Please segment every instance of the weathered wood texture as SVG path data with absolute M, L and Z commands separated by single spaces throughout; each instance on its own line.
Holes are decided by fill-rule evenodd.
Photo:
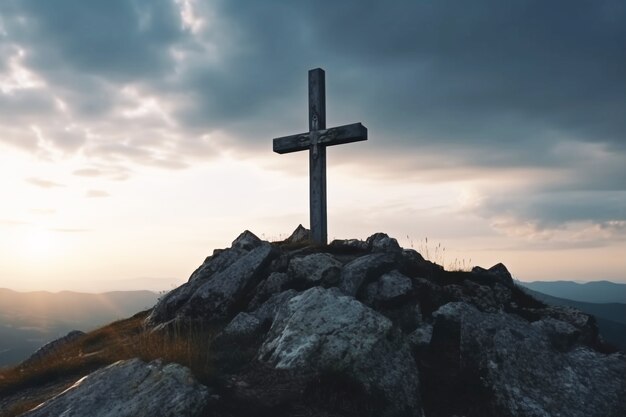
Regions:
M 325 146 L 319 144 L 319 131 L 326 129 L 325 94 L 325 72 L 319 68 L 309 71 L 309 120 L 310 140 L 309 162 L 310 174 L 310 218 L 311 236 L 313 241 L 322 244 L 327 244 L 327 211 L 326 176 L 326 151 Z
M 351 124 L 318 131 L 318 144 L 329 146 L 344 144 L 354 142 L 367 140 L 368 129 L 360 123 Z M 310 137 L 310 132 L 297 134 L 273 139 L 273 151 L 280 154 L 295 152 L 309 149 L 311 144 Z
M 318 68 L 309 71 L 309 132 L 288 136 L 273 139 L 273 148 L 274 152 L 281 154 L 305 150 L 309 149 L 310 187 L 310 221 L 311 237 L 314 242 L 321 244 L 327 244 L 327 210 L 326 183 L 326 147 L 359 141 L 367 140 L 367 129 L 361 123 L 357 123 L 326 129 L 325 98 L 325 74 L 322 69 Z

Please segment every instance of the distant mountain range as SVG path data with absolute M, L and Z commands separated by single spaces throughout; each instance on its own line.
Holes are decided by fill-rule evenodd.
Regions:
M 569 299 L 564 295 L 559 297 L 544 293 L 534 289 L 539 287 L 555 293 L 560 293 L 593 300 L 610 300 L 621 299 L 619 294 L 624 294 L 626 290 L 626 284 L 618 284 L 606 281 L 602 281 L 584 284 L 566 281 L 523 283 L 525 282 L 516 282 L 526 287 L 525 291 L 538 299 L 552 305 L 567 306 L 573 307 L 596 317 L 599 330 L 601 335 L 605 341 L 621 349 L 626 351 L 626 302 L 588 302 Z M 613 294 L 608 293 L 609 288 L 613 290 Z M 585 289 L 586 293 L 580 293 L 581 289 Z
M 552 296 L 577 301 L 593 303 L 626 303 L 626 284 L 616 283 L 608 281 L 596 281 L 584 283 L 583 284 L 571 281 L 541 281 L 527 282 L 517 281 L 517 283 L 538 292 Z
M 42 345 L 67 333 L 72 330 L 88 331 L 116 320 L 128 317 L 138 312 L 152 307 L 158 299 L 158 294 L 150 291 L 123 291 L 94 294 L 65 291 L 54 293 L 42 291 L 36 292 L 19 292 L 0 288 L 0 367 L 16 363 L 26 358 Z

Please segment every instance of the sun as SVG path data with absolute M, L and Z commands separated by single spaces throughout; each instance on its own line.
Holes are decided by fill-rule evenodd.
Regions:
M 52 258 L 59 254 L 61 243 L 54 232 L 43 228 L 31 228 L 25 230 L 20 243 L 20 252 L 27 257 L 34 260 L 47 260 Z

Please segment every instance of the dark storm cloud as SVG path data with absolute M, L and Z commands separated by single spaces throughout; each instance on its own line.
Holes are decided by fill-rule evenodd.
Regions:
M 46 1 L 40 0 L 8 0 L 2 8 L 14 16 L 7 30 L 13 38 L 35 49 L 28 61 L 31 67 L 45 73 L 65 68 L 111 79 L 123 81 L 160 75 L 170 60 L 168 47 L 183 36 L 179 13 L 173 2 L 166 0 L 115 0 L 99 1 L 65 0 Z
M 611 222 L 626 222 L 626 192 L 590 191 L 564 191 L 560 192 L 543 193 L 537 192 L 525 194 L 515 193 L 496 195 L 491 195 L 482 208 L 482 213 L 485 217 L 500 216 L 510 214 L 534 222 L 540 226 L 547 227 L 557 227 L 563 223 L 574 222 L 594 222 L 605 224 Z
M 561 2 L 523 1 L 501 2 L 496 0 L 473 2 L 471 6 L 455 1 L 407 2 L 342 1 L 323 6 L 316 2 L 289 4 L 282 2 L 218 2 L 218 16 L 237 35 L 237 46 L 218 69 L 212 71 L 201 67 L 187 79 L 203 98 L 196 113 L 210 123 L 234 119 L 263 124 L 270 107 L 287 128 L 306 118 L 293 111 L 294 100 L 280 100 L 285 96 L 298 98 L 305 113 L 305 69 L 320 65 L 328 70 L 328 107 L 335 109 L 328 119 L 359 118 L 376 130 L 393 147 L 419 146 L 436 147 L 454 145 L 469 149 L 492 147 L 493 155 L 475 162 L 497 165 L 555 162 L 555 158 L 547 153 L 554 138 L 562 135 L 604 143 L 621 151 L 624 147 L 626 127 L 626 85 L 623 81 L 626 65 L 623 46 L 626 40 L 626 6 L 620 2 L 565 1 Z
M 194 2 L 194 9 L 205 24 L 197 33 L 186 28 L 174 1 L 123 0 L 107 1 L 61 0 L 7 0 L 0 4 L 6 36 L 0 36 L 0 52 L 15 50 L 15 43 L 26 50 L 24 61 L 68 105 L 74 118 L 95 124 L 109 120 L 122 134 L 100 134 L 104 139 L 83 144 L 78 138 L 72 144 L 85 148 L 85 154 L 119 164 L 125 161 L 171 168 L 185 168 L 188 159 L 214 155 L 221 147 L 206 137 L 223 131 L 231 140 L 224 145 L 240 154 L 269 152 L 272 137 L 306 131 L 306 70 L 320 66 L 327 70 L 327 104 L 329 125 L 362 121 L 370 130 L 370 142 L 354 148 L 350 154 L 392 161 L 378 165 L 404 179 L 401 169 L 415 172 L 427 169 L 448 179 L 467 179 L 471 171 L 497 176 L 514 167 L 563 172 L 562 177 L 543 182 L 530 177 L 526 186 L 527 199 L 487 198 L 481 209 L 484 216 L 509 210 L 521 219 L 538 219 L 544 225 L 589 219 L 601 222 L 623 219 L 626 148 L 626 3 L 616 0 L 596 1 L 484 0 L 472 1 L 393 1 L 356 0 L 287 2 L 275 0 Z M 108 119 L 133 102 L 120 91 L 129 84 L 168 103 L 174 127 L 152 128 L 155 122 Z M 0 110 L 19 116 L 26 105 L 53 115 L 51 92 L 33 92 L 28 96 L 0 97 Z M 170 128 L 173 134 L 159 135 Z

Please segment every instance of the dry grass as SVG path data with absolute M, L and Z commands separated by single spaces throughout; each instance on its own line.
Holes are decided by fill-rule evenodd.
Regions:
M 200 381 L 209 381 L 213 376 L 213 368 L 210 356 L 210 348 L 214 333 L 213 329 L 203 329 L 199 327 L 175 328 L 168 332 L 144 332 L 143 321 L 149 312 L 142 312 L 128 319 L 118 321 L 89 333 L 65 345 L 61 350 L 23 368 L 18 366 L 0 371 L 0 399 L 19 392 L 21 401 L 11 404 L 10 410 L 0 413 L 2 416 L 17 415 L 42 401 L 47 394 L 39 392 L 46 385 L 57 385 L 62 389 L 68 384 L 68 380 L 75 380 L 103 366 L 122 360 L 138 357 L 145 361 L 160 359 L 166 362 L 175 362 L 189 367 Z M 28 390 L 32 395 L 21 395 Z

